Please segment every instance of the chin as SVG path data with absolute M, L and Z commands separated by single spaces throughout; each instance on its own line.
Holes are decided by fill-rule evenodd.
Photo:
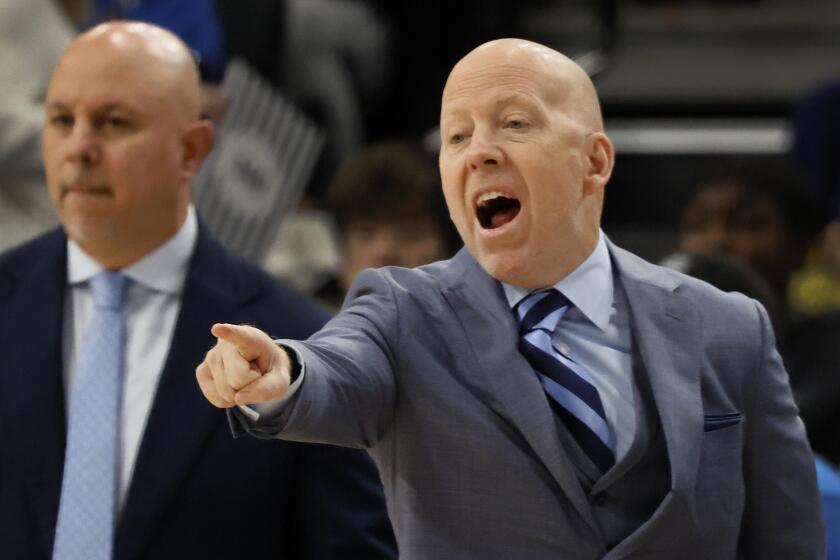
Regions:
M 496 280 L 520 287 L 529 288 L 533 280 L 533 272 L 529 271 L 525 261 L 517 256 L 506 253 L 492 255 L 482 254 L 477 255 L 476 259 L 485 271 Z
M 545 260 L 514 253 L 503 253 L 490 255 L 480 255 L 475 258 L 485 271 L 496 280 L 524 289 L 531 290 L 545 288 L 553 285 L 564 276 L 555 271 L 550 263 L 546 263 Z
M 115 229 L 108 224 L 102 223 L 97 220 L 74 220 L 72 221 L 65 221 L 64 226 L 65 231 L 68 237 L 83 247 L 108 243 L 114 239 L 116 233 Z

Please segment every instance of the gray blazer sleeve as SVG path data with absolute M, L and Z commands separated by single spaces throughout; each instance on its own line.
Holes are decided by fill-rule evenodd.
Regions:
M 279 437 L 287 440 L 328 443 L 353 447 L 369 448 L 377 443 L 392 420 L 396 392 L 394 348 L 399 344 L 400 334 L 399 309 L 393 286 L 380 271 L 367 270 L 358 277 L 351 288 L 345 308 L 320 331 L 304 342 L 279 341 L 297 350 L 307 371 L 301 386 L 273 427 Z
M 740 548 L 749 559 L 825 559 L 825 536 L 816 482 L 814 460 L 806 437 L 805 430 L 792 397 L 787 374 L 775 346 L 775 341 L 766 311 L 760 305 L 756 305 L 761 325 L 761 350 L 752 380 L 752 401 L 747 401 L 747 418 L 744 457 L 744 475 L 746 494 Z

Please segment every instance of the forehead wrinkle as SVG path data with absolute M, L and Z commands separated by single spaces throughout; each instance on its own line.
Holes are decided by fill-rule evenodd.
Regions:
M 494 108 L 517 101 L 541 105 L 545 102 L 544 96 L 540 94 L 538 85 L 528 77 L 528 72 L 510 65 L 510 71 L 504 75 L 497 76 L 498 72 L 491 69 L 482 70 L 457 79 L 454 85 L 450 83 L 444 93 L 442 104 L 442 119 L 464 113 L 469 112 L 489 97 Z
M 527 103 L 532 104 L 541 101 L 532 89 L 523 87 L 513 82 L 509 84 L 500 83 L 491 90 L 484 88 L 471 88 L 453 93 L 444 103 L 444 114 L 461 111 L 464 104 L 459 101 L 466 100 L 470 106 L 482 105 L 484 99 L 490 98 L 489 102 L 495 107 L 502 105 L 514 103 Z M 451 107 L 454 103 L 455 108 Z
M 536 73 L 531 70 L 514 65 L 499 65 L 495 67 L 487 67 L 467 72 L 460 72 L 453 74 L 450 78 L 444 91 L 444 99 L 454 91 L 465 90 L 486 89 L 489 81 L 493 86 L 520 85 L 532 90 L 536 88 L 526 86 L 529 82 L 536 86 Z
M 464 100 L 471 104 L 478 98 L 490 95 L 498 97 L 494 104 L 515 102 L 518 97 L 520 101 L 534 103 L 542 108 L 553 107 L 560 107 L 570 96 L 571 89 L 568 83 L 553 76 L 546 76 L 544 72 L 515 65 L 506 64 L 495 67 L 481 69 L 465 74 L 453 76 L 444 93 L 443 106 L 446 107 L 450 103 Z M 498 90 L 509 90 L 502 94 Z M 554 87 L 549 86 L 550 82 L 554 82 Z

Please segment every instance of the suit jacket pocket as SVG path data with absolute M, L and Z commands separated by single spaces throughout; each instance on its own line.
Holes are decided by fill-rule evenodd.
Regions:
M 703 422 L 706 432 L 702 434 L 700 461 L 695 486 L 695 511 L 700 525 L 699 530 L 711 538 L 724 538 L 724 533 L 719 532 L 723 528 L 737 527 L 743 511 L 745 491 L 743 477 L 743 423 L 739 413 L 738 417 L 729 414 L 725 419 L 718 415 L 712 415 L 712 422 Z M 731 534 L 726 533 L 727 537 L 737 536 L 737 531 Z
M 738 424 L 742 421 L 743 417 L 740 412 L 732 412 L 734 413 L 718 414 L 712 414 L 704 415 L 704 432 L 709 432 L 729 427 Z

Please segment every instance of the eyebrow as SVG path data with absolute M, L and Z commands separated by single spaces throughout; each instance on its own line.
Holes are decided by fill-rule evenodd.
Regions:
M 60 102 L 53 101 L 47 103 L 46 108 L 48 110 L 67 110 L 68 107 L 65 104 Z
M 99 113 L 108 112 L 114 110 L 123 110 L 130 111 L 132 108 L 120 102 L 110 102 L 95 108 L 94 112 Z M 52 101 L 46 105 L 47 110 L 65 111 L 70 110 L 70 107 L 66 104 L 60 101 Z

